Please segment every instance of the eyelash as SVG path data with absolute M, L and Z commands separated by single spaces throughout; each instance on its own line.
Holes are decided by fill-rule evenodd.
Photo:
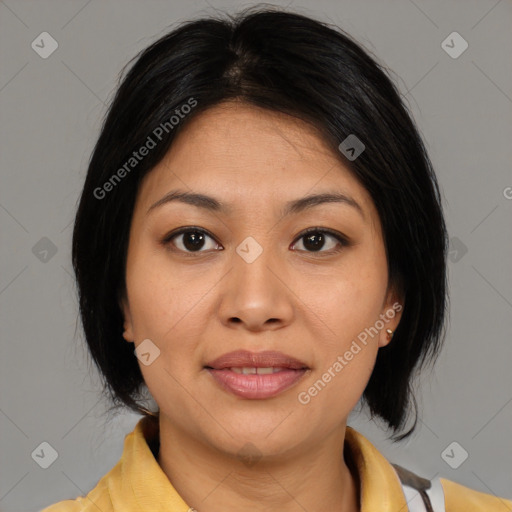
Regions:
M 315 227 L 301 232 L 296 238 L 293 245 L 297 243 L 303 238 L 312 233 L 318 233 L 330 235 L 338 241 L 341 247 L 340 247 L 326 251 L 312 251 L 302 250 L 299 252 L 305 252 L 309 254 L 320 255 L 324 254 L 331 255 L 339 252 L 344 248 L 350 246 L 351 244 L 347 237 L 336 231 L 327 228 Z M 203 234 L 211 238 L 219 245 L 215 238 L 207 231 L 201 228 L 192 226 L 186 226 L 178 229 L 167 234 L 160 242 L 163 246 L 167 247 L 171 244 L 173 239 L 182 234 L 188 233 L 190 232 Z M 203 250 L 195 251 L 184 251 L 175 247 L 173 250 L 192 257 L 208 252 Z

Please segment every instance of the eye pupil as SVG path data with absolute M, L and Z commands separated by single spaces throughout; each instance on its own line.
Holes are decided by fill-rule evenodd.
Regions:
M 319 232 L 309 233 L 311 234 L 306 235 L 304 243 L 304 247 L 305 247 L 314 251 L 321 249 L 324 246 L 325 238 L 323 234 Z
M 187 250 L 194 250 L 201 249 L 204 243 L 204 234 L 200 232 L 196 231 L 189 231 L 183 234 L 183 244 Z
M 206 241 L 206 237 L 211 238 L 211 236 L 199 229 L 183 229 L 181 232 L 173 234 L 165 238 L 162 242 L 165 245 L 171 244 L 176 245 L 171 241 L 177 237 L 182 240 L 178 242 L 177 250 L 182 252 L 195 253 L 201 253 Z M 300 238 L 305 251 L 310 252 L 321 252 L 325 245 L 326 241 L 326 236 L 338 240 L 338 245 L 343 245 L 343 240 L 329 232 L 321 229 L 304 233 Z M 180 249 L 179 245 L 183 246 Z M 330 253 L 337 251 L 333 250 Z

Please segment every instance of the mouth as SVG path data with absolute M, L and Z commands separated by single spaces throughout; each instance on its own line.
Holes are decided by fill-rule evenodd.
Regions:
M 288 355 L 273 351 L 254 353 L 247 351 L 235 351 L 224 355 L 210 362 L 204 367 L 210 374 L 221 389 L 239 397 L 249 399 L 265 399 L 274 397 L 282 393 L 299 382 L 310 368 L 304 363 Z

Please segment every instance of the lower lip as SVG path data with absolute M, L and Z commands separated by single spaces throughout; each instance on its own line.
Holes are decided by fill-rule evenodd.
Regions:
M 276 396 L 288 389 L 298 382 L 306 372 L 306 368 L 298 370 L 290 369 L 283 370 L 272 374 L 263 374 L 265 375 L 251 374 L 248 375 L 236 373 L 228 369 L 208 369 L 208 371 L 217 382 L 226 390 L 239 397 L 250 399 L 264 399 Z

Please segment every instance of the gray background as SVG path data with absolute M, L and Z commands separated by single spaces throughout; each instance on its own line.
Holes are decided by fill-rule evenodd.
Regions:
M 0 511 L 36 510 L 51 503 L 88 492 L 120 458 L 125 434 L 131 431 L 139 417 L 124 413 L 109 421 L 99 394 L 99 378 L 88 358 L 79 324 L 75 334 L 77 307 L 70 261 L 71 224 L 91 151 L 122 66 L 140 50 L 165 32 L 171 25 L 188 18 L 252 4 L 227 1 L 26 1 L 0 0 L 0 61 L 1 169 L 0 210 L 2 271 L 0 278 L 1 333 L 0 378 Z M 445 348 L 434 371 L 423 375 L 418 395 L 423 414 L 417 433 L 409 441 L 393 446 L 384 433 L 363 414 L 353 416 L 352 425 L 369 437 L 388 458 L 428 477 L 439 475 L 484 492 L 512 498 L 512 339 L 512 187 L 512 58 L 512 1 L 312 1 L 276 3 L 342 26 L 391 69 L 423 135 L 441 183 L 452 247 L 449 265 L 451 316 Z M 44 30 L 50 33 L 60 46 L 51 56 L 43 60 L 30 45 Z M 58 459 L 47 469 L 42 469 L 30 455 L 45 440 L 58 451 Z M 470 456 L 458 469 L 452 469 L 440 455 L 455 440 Z M 455 30 L 470 44 L 467 50 L 455 60 L 440 45 Z M 461 458 L 462 450 L 456 446 L 451 460 Z M 58 252 L 42 252 L 54 245 Z

